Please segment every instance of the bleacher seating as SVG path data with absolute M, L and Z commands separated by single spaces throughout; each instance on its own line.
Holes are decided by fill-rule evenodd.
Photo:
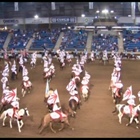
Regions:
M 0 31 L 0 49 L 2 49 L 8 35 L 8 31 Z
M 78 31 L 70 30 L 68 30 L 64 32 L 64 35 L 60 48 L 70 51 L 75 51 L 73 50 L 77 49 L 77 51 L 83 51 L 85 49 L 87 40 L 87 33 L 88 35 L 87 31 L 82 30 Z
M 35 49 L 36 50 L 43 50 L 44 48 L 47 49 L 53 49 L 55 46 L 58 38 L 60 34 L 60 33 L 59 29 L 53 29 L 52 31 L 42 30 L 35 33 L 35 36 L 31 46 L 30 49 L 31 50 Z
M 10 51 L 13 47 L 14 48 L 18 50 L 25 49 L 26 46 L 28 42 L 33 36 L 33 31 L 26 31 L 16 30 L 18 31 L 13 31 L 13 34 L 9 43 L 8 48 Z

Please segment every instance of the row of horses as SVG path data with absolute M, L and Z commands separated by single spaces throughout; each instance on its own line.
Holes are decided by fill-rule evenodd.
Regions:
M 69 122 L 70 117 L 74 117 L 75 119 L 76 115 L 77 109 L 80 109 L 81 101 L 81 97 L 80 97 L 81 92 L 76 95 L 70 95 L 69 101 L 68 102 L 68 106 L 70 107 L 66 108 L 62 105 L 61 107 L 61 111 L 65 114 L 63 118 L 63 115 L 61 115 L 56 119 L 55 119 L 50 116 L 56 113 L 53 111 L 52 110 L 53 105 L 47 104 L 47 98 L 44 99 L 44 101 L 47 105 L 47 107 L 49 111 L 50 112 L 45 115 L 44 116 L 41 120 L 41 122 L 39 126 L 39 133 L 41 134 L 45 127 L 49 126 L 52 131 L 52 132 L 56 133 L 56 132 L 53 127 L 53 123 L 58 123 L 58 121 L 61 125 L 61 128 L 58 130 L 60 131 L 64 128 L 64 124 L 68 125 L 72 130 L 74 130 L 73 126 L 72 128 Z M 69 80 L 73 80 L 71 79 L 75 80 L 69 83 L 75 82 L 74 83 L 76 84 L 72 85 L 70 83 L 70 87 L 71 85 L 73 89 L 77 89 L 79 88 L 80 90 L 81 86 L 81 79 L 82 79 L 84 74 L 85 74 L 83 70 L 82 74 L 79 75 L 75 75 L 75 74 L 73 71 L 70 76 L 72 78 Z M 88 98 L 87 97 L 89 93 L 88 92 L 86 98 L 84 97 L 83 99 L 86 101 Z M 50 84 L 50 81 L 51 80 L 47 79 L 47 83 L 49 81 Z
M 3 95 L 1 101 L 0 115 L 0 119 L 2 119 L 2 126 L 6 126 L 5 122 L 8 117 L 9 119 L 10 128 L 12 128 L 12 122 L 15 121 L 17 122 L 18 130 L 20 132 L 21 132 L 21 128 L 22 128 L 24 124 L 23 119 L 22 121 L 23 116 L 30 116 L 29 111 L 27 108 L 19 108 L 19 109 L 16 113 L 15 109 L 14 102 L 17 102 L 18 105 L 20 103 L 18 103 L 20 99 L 17 96 L 17 88 L 11 90 L 9 90 L 9 94 Z M 28 80 L 26 81 L 22 81 L 20 87 L 21 85 L 21 92 L 24 98 L 25 94 L 26 94 L 30 92 L 32 88 L 32 83 Z M 22 73 L 23 68 L 21 71 L 17 71 L 17 74 L 15 75 L 14 76 L 12 71 L 11 73 L 11 80 L 17 80 L 19 72 L 20 73 Z M 10 65 L 8 66 L 11 66 L 11 62 L 12 63 L 10 60 L 5 62 Z M 5 88 L 10 87 L 9 84 Z M 5 99 L 3 103 L 2 100 L 4 99 Z M 16 59 L 12 60 L 15 61 L 15 60 Z M 8 79 L 10 78 L 8 77 L 7 77 Z M 16 78 L 13 77 L 15 76 Z M 9 74 L 10 76 L 10 73 Z
M 128 105 L 124 103 L 121 102 L 124 102 L 124 94 L 127 92 L 125 91 L 126 92 L 123 91 L 123 87 L 119 88 L 114 92 L 113 89 L 112 91 L 111 89 L 113 101 L 115 105 L 115 109 L 112 112 L 114 115 L 116 112 L 119 120 L 119 123 L 122 124 L 122 120 L 125 116 L 126 117 L 130 120 L 129 121 L 126 125 L 126 126 L 130 126 L 133 122 L 134 120 L 136 124 L 136 127 L 138 130 L 139 126 L 139 122 L 140 108 L 140 104 L 136 105 L 131 112 L 130 108 L 129 105 Z M 130 92 L 132 92 L 131 90 Z

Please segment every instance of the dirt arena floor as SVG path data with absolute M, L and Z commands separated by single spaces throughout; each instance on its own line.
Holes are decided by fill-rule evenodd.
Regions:
M 37 60 L 37 64 L 35 69 L 30 69 L 29 63 L 26 65 L 29 71 L 29 77 L 33 84 L 33 89 L 31 93 L 26 95 L 24 98 L 21 95 L 21 86 L 20 86 L 22 79 L 21 74 L 18 75 L 18 79 L 14 81 L 10 81 L 10 88 L 16 88 L 17 86 L 18 92 L 18 96 L 20 99 L 20 108 L 27 107 L 30 112 L 30 117 L 24 117 L 23 120 L 25 124 L 24 125 L 20 134 L 18 131 L 16 122 L 13 122 L 13 127 L 14 128 L 10 129 L 8 119 L 6 122 L 7 125 L 4 127 L 2 127 L 2 120 L 0 120 L 0 137 L 3 138 L 140 138 L 140 130 L 135 128 L 135 123 L 128 127 L 124 126 L 128 122 L 128 118 L 123 118 L 122 124 L 119 124 L 117 114 L 111 114 L 114 109 L 114 104 L 111 95 L 110 91 L 108 89 L 111 77 L 111 74 L 113 70 L 113 63 L 112 59 L 108 65 L 104 65 L 97 60 L 94 62 L 85 64 L 85 68 L 91 76 L 90 82 L 94 85 L 91 90 L 91 94 L 89 100 L 86 102 L 82 102 L 81 109 L 77 111 L 77 115 L 76 118 L 71 118 L 70 120 L 71 126 L 75 128 L 74 130 L 69 129 L 66 125 L 64 130 L 55 134 L 51 131 L 49 127 L 46 128 L 41 135 L 37 133 L 39 132 L 38 127 L 40 123 L 41 118 L 48 112 L 43 101 L 45 92 L 46 84 L 43 80 L 42 76 L 43 70 L 43 64 L 39 58 Z M 133 60 L 122 60 L 122 79 L 124 86 L 124 91 L 128 86 L 132 85 L 132 89 L 133 93 L 137 96 L 138 91 L 140 90 L 140 60 L 135 61 Z M 59 95 L 61 104 L 68 105 L 68 100 L 70 96 L 66 90 L 66 86 L 70 79 L 71 70 L 71 66 L 67 66 L 64 70 L 60 70 L 58 61 L 54 57 L 53 62 L 56 69 L 56 75 L 50 83 L 50 87 L 58 90 Z M 55 129 L 58 130 L 59 125 L 56 125 Z M 138 96 L 136 99 L 136 104 L 138 104 Z M 75 63 L 75 59 L 73 59 L 73 64 Z M 0 61 L 1 66 L 4 64 Z M 1 88 L 0 92 L 2 92 Z

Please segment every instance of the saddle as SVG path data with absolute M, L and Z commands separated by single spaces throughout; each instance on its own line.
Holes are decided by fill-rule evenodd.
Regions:
M 61 123 L 62 122 L 64 117 L 66 117 L 66 113 L 65 115 L 62 111 L 57 110 L 59 111 L 55 111 L 51 113 L 50 114 L 52 120 L 60 119 Z

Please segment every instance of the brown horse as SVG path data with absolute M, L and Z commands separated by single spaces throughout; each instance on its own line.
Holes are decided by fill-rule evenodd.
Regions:
M 76 117 L 76 113 L 77 109 L 80 109 L 81 101 L 79 95 L 72 95 L 71 97 L 70 95 L 69 101 L 69 105 L 71 113 L 72 118 L 73 117 Z
M 33 87 L 32 83 L 30 82 L 32 81 L 27 80 L 29 81 L 22 81 L 22 85 L 21 83 L 22 88 L 21 92 L 23 97 L 28 93 L 30 93 Z
M 40 128 L 39 133 L 40 135 L 44 129 L 49 125 L 50 128 L 53 133 L 57 133 L 56 132 L 53 128 L 53 123 L 61 123 L 61 128 L 58 130 L 60 131 L 64 129 L 64 125 L 67 124 L 72 130 L 75 128 L 71 128 L 70 125 L 68 117 L 69 116 L 68 111 L 63 111 L 65 112 L 60 111 L 56 111 L 54 112 L 48 113 L 45 115 L 44 116 L 41 120 L 41 123 L 38 128 Z M 53 115 L 58 117 L 54 118 L 56 117 L 53 117 Z

